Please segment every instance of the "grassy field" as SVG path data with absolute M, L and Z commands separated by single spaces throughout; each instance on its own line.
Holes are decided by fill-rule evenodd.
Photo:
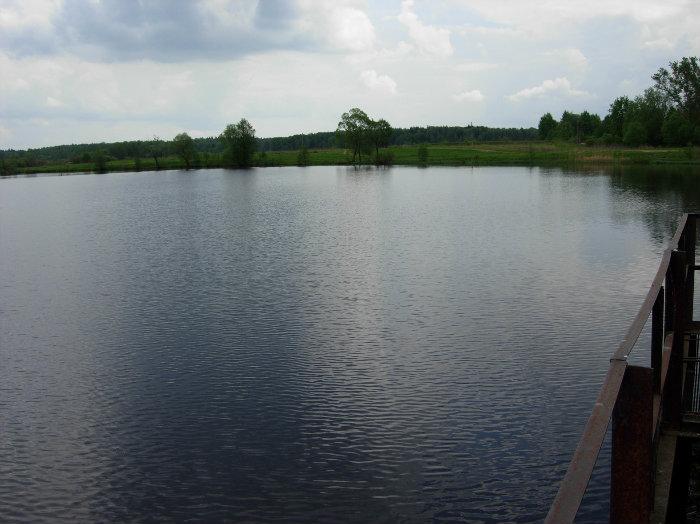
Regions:
M 427 145 L 428 156 L 426 165 L 461 166 L 484 166 L 497 165 L 530 166 L 537 165 L 550 166 L 638 164 L 700 164 L 700 148 L 631 148 L 588 146 L 542 142 L 489 143 L 446 145 Z M 350 165 L 352 160 L 350 151 L 340 149 L 325 149 L 321 150 L 309 150 L 308 165 Z M 96 168 L 93 163 L 60 163 L 18 169 L 18 173 L 47 173 L 90 172 Z M 270 166 L 297 166 L 298 151 L 293 151 L 256 153 L 255 165 L 263 167 Z M 419 145 L 406 146 L 394 146 L 382 153 L 390 156 L 394 165 L 421 165 L 418 152 Z M 156 170 L 153 158 L 143 158 L 138 163 L 133 159 L 107 161 L 107 171 Z M 222 167 L 220 155 L 202 155 L 194 167 L 201 168 Z M 161 169 L 184 169 L 183 163 L 178 157 L 166 157 L 159 160 Z

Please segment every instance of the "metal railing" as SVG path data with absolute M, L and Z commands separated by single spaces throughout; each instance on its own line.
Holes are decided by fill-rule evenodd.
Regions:
M 545 523 L 573 522 L 588 484 L 611 419 L 613 423 L 610 500 L 610 522 L 648 522 L 653 508 L 653 456 L 662 420 L 673 427 L 680 424 L 682 413 L 683 353 L 683 333 L 692 316 L 695 256 L 696 226 L 700 213 L 683 215 L 668 249 L 664 253 L 659 267 L 644 301 L 624 338 L 611 358 L 607 374 L 565 476 L 546 518 Z M 650 315 L 652 323 L 650 367 L 629 366 L 627 360 Z
M 684 349 L 684 363 L 683 404 L 683 414 L 696 417 L 700 417 L 700 334 L 696 332 L 685 333 Z

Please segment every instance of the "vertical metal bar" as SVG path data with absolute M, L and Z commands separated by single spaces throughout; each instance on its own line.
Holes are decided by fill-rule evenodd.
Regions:
M 667 311 L 671 310 L 673 314 L 673 324 L 672 328 L 674 333 L 673 342 L 663 397 L 665 417 L 672 427 L 679 428 L 682 416 L 683 382 L 683 361 L 685 318 L 684 314 L 685 304 L 685 252 L 673 251 L 670 260 L 669 269 L 672 277 L 673 303 L 670 308 L 667 303 Z
M 614 410 L 612 420 L 612 454 L 610 504 L 610 522 L 615 524 L 649 522 L 653 501 L 652 478 L 652 461 L 653 377 L 651 368 L 628 366 L 626 370 Z
M 653 372 L 653 380 L 654 392 L 660 394 L 660 389 L 663 345 L 664 331 L 663 314 L 664 316 L 664 287 L 662 286 L 659 291 L 653 306 L 652 313 L 651 359 L 651 365 Z
M 665 300 L 664 323 L 665 333 L 673 330 L 675 298 L 674 296 L 675 286 L 673 267 L 674 253 L 678 253 L 676 251 L 672 251 L 670 260 L 665 279 Z
M 694 292 L 694 271 L 695 262 L 696 235 L 697 219 L 693 216 L 689 216 L 686 225 L 686 247 L 685 245 L 687 270 L 686 299 L 685 312 L 687 320 L 693 320 Z
M 700 398 L 698 395 L 698 388 L 700 385 L 700 362 L 695 361 L 693 368 L 693 408 L 692 406 L 693 413 L 698 413 L 698 399 Z

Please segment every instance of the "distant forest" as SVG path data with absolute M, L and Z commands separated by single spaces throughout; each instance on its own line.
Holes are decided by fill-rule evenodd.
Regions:
M 19 167 L 33 167 L 47 163 L 66 162 L 80 163 L 94 161 L 95 154 L 103 154 L 118 160 L 140 157 L 150 157 L 156 150 L 161 157 L 175 154 L 173 140 L 154 139 L 149 141 L 131 141 L 53 146 L 23 150 L 0 150 L 0 154 L 7 160 L 11 160 Z M 502 141 L 525 141 L 538 139 L 538 128 L 494 128 L 483 126 L 438 126 L 399 128 L 394 128 L 388 145 L 437 144 L 441 143 L 458 144 L 469 142 Z M 342 146 L 338 141 L 336 131 L 328 131 L 282 137 L 257 138 L 257 150 L 261 152 L 298 150 L 303 148 L 314 149 L 328 149 Z M 194 138 L 194 149 L 199 153 L 223 153 L 225 147 L 219 137 Z

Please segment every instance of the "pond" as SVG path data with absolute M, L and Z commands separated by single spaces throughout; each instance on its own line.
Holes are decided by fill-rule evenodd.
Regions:
M 540 521 L 548 510 L 591 409 L 611 355 L 641 303 L 682 211 L 700 209 L 699 170 L 640 167 L 580 171 L 521 167 L 367 169 L 309 167 L 24 177 L 0 180 L 0 514 L 5 521 L 283 520 L 294 522 Z M 606 519 L 609 451 L 605 448 L 580 513 L 583 522 Z M 636 359 L 649 359 L 641 344 Z

